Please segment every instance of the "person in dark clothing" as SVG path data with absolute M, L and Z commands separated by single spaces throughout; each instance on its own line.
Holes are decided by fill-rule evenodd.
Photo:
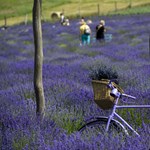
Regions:
M 60 22 L 62 26 L 65 21 L 65 18 L 64 13 L 61 13 L 60 16 Z
M 104 33 L 106 32 L 105 25 L 105 21 L 103 20 L 101 20 L 99 25 L 96 26 L 96 40 L 104 40 L 105 38 Z

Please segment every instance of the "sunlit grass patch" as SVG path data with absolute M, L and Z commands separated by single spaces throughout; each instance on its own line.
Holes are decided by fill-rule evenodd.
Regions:
M 131 40 L 131 44 L 129 45 L 134 46 L 135 46 L 143 42 L 142 41 L 142 40 L 138 38 L 134 38 Z
M 59 36 L 64 37 L 68 37 L 69 34 L 66 32 L 61 31 L 59 35 Z
M 84 49 L 77 49 L 75 52 L 81 55 L 85 55 L 90 57 L 94 57 L 101 54 L 99 53 L 101 52 L 96 51 L 92 51 Z
M 68 47 L 66 46 L 68 45 L 61 43 L 63 44 L 59 44 L 59 47 L 64 48 Z
M 30 41 L 27 40 L 22 42 L 26 45 L 34 44 L 32 43 L 34 42 Z
M 66 110 L 62 110 L 62 112 L 60 112 L 59 112 L 53 116 L 53 118 L 58 125 L 67 131 L 68 134 L 72 133 L 76 131 L 80 128 L 82 123 L 83 123 L 83 118 L 82 113 L 80 114 L 76 114 L 76 112 L 70 112 L 62 113 Z
M 143 52 L 141 52 L 140 57 L 144 59 L 150 59 L 150 51 L 147 51 L 147 53 Z
M 13 142 L 13 148 L 16 150 L 21 150 L 22 149 L 31 142 L 30 138 L 29 140 L 28 137 L 23 136 L 25 137 L 20 137 L 16 138 Z
M 123 29 L 119 29 L 121 30 L 117 30 L 119 34 L 126 34 L 127 32 L 127 30 Z
M 130 123 L 128 124 L 132 124 L 133 128 L 137 128 L 142 127 L 143 122 L 146 123 L 150 123 L 150 120 L 148 120 L 148 113 L 147 115 L 148 110 L 143 108 L 135 108 L 137 109 L 133 108 L 127 108 L 129 109 L 124 108 L 126 109 L 118 110 L 119 115 L 123 118 L 128 122 Z M 131 103 L 129 99 L 128 102 L 129 104 L 132 103 L 134 102 L 132 101 Z M 134 105 L 139 105 L 136 103 L 134 103 Z
M 6 42 L 11 45 L 16 44 L 16 41 L 14 40 L 10 40 Z

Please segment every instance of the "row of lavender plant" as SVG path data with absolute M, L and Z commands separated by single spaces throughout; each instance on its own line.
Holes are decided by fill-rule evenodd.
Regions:
M 83 138 L 77 130 L 84 122 L 94 116 L 107 115 L 110 111 L 104 111 L 97 106 L 93 100 L 93 93 L 89 76 L 90 69 L 95 66 L 103 64 L 118 71 L 120 85 L 126 93 L 133 95 L 137 97 L 135 104 L 150 104 L 150 95 L 149 97 L 150 84 L 149 75 L 150 71 L 150 67 L 148 43 L 150 29 L 149 14 L 142 15 L 120 16 L 112 16 L 94 17 L 90 18 L 93 22 L 90 26 L 92 30 L 91 45 L 79 47 L 79 28 L 78 19 L 71 20 L 71 25 L 67 27 L 62 26 L 58 23 L 42 23 L 43 37 L 43 48 L 44 54 L 43 77 L 44 87 L 46 102 L 46 115 L 44 121 L 41 123 L 36 120 L 35 108 L 36 110 L 33 82 L 34 60 L 34 50 L 32 29 L 32 25 L 17 25 L 0 31 L 0 38 L 1 42 L 0 47 L 0 93 L 1 97 L 0 114 L 0 145 L 3 150 L 37 149 L 46 150 L 64 150 L 91 149 L 95 150 L 100 149 L 118 149 L 122 150 L 129 149 L 133 149 L 146 150 L 150 148 L 150 124 L 149 109 L 138 109 L 122 110 L 118 112 L 140 133 L 141 137 L 136 137 L 134 134 L 128 137 L 121 135 L 100 135 L 92 137 Z M 95 42 L 95 27 L 99 22 L 100 19 L 106 19 L 107 34 L 112 34 L 112 41 L 104 43 Z

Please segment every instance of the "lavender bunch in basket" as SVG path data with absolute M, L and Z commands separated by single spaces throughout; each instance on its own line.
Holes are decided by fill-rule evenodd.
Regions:
M 109 66 L 107 66 L 103 64 L 99 64 L 99 65 L 92 67 L 89 73 L 89 77 L 93 80 L 99 80 L 106 79 L 110 80 L 112 79 L 116 82 L 117 82 L 118 85 L 118 75 L 117 71 L 113 68 Z

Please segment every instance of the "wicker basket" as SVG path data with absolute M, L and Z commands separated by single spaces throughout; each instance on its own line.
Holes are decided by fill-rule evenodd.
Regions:
M 115 102 L 115 98 L 110 95 L 111 89 L 107 87 L 107 86 L 109 82 L 109 80 L 105 79 L 101 80 L 92 80 L 92 83 L 94 95 L 94 100 L 97 105 L 101 108 L 105 110 L 109 109 L 113 107 Z M 112 81 L 113 86 L 117 88 L 119 92 L 123 93 L 123 91 L 118 85 L 113 82 Z

